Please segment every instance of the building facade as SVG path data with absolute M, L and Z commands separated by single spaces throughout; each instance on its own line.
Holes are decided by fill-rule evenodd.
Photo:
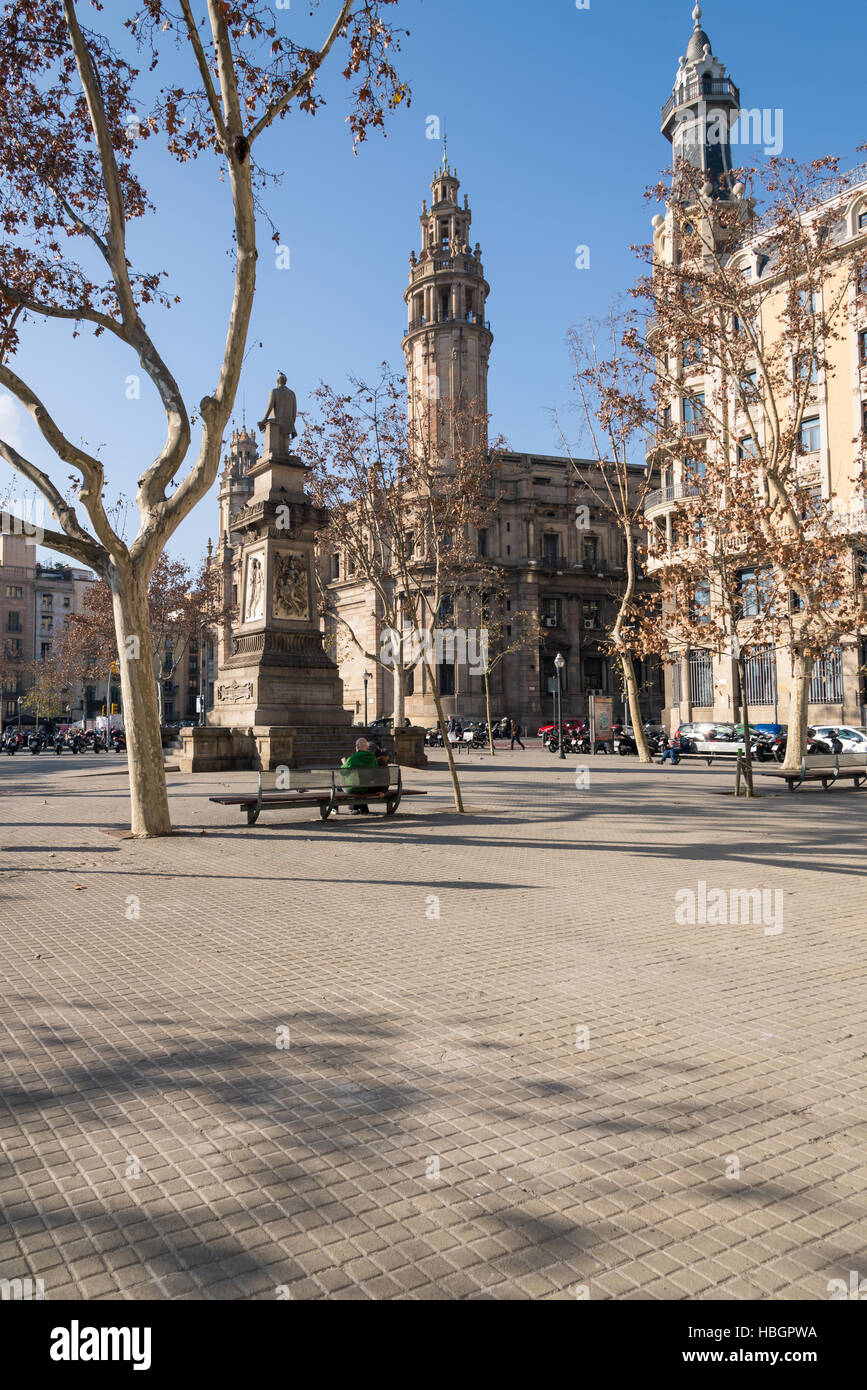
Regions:
M 2 660 L 0 664 L 0 693 L 3 726 L 18 719 L 18 698 L 25 696 L 30 686 L 30 667 L 34 654 L 36 545 L 24 536 L 0 532 L 0 629 L 2 633 Z
M 625 577 L 624 540 L 613 514 L 604 512 L 585 483 L 601 482 L 596 461 L 509 451 L 499 461 L 495 518 L 478 537 L 479 553 L 500 569 L 507 587 L 505 621 L 510 612 L 522 615 L 522 624 L 544 634 L 538 641 L 507 654 L 490 675 L 492 717 L 512 716 L 531 731 L 552 717 L 556 684 L 554 658 L 560 652 L 566 661 L 562 676 L 564 717 L 587 715 L 590 694 L 613 695 L 618 716 L 624 712 L 619 671 L 612 663 L 605 639 L 619 603 Z M 421 250 L 410 255 L 409 282 L 404 295 L 409 323 L 403 339 L 410 412 L 426 412 L 425 435 L 447 457 L 452 441 L 437 438 L 438 429 L 451 428 L 463 409 L 477 416 L 487 415 L 487 380 L 493 335 L 486 311 L 489 294 L 479 242 L 470 247 L 471 210 L 466 195 L 460 200 L 460 180 L 445 155 L 421 211 Z M 330 629 L 347 700 L 359 719 L 394 715 L 394 677 L 388 669 L 367 659 L 333 622 Z M 346 556 L 327 557 L 330 602 L 367 653 L 380 652 L 383 623 L 372 588 L 347 573 Z M 437 682 L 445 713 L 484 719 L 486 710 L 484 679 L 473 651 L 456 642 L 438 663 Z M 405 714 L 414 724 L 431 725 L 437 709 L 421 663 L 407 678 Z M 659 664 L 637 663 L 643 713 L 658 718 L 664 698 Z M 471 618 L 457 607 L 441 614 L 443 630 L 464 632 Z M 643 463 L 632 469 L 637 495 L 646 476 Z M 586 507 L 590 525 L 578 524 L 578 509 Z
M 800 481 L 822 500 L 834 499 L 851 539 L 852 582 L 864 583 L 867 533 L 861 451 L 862 432 L 867 424 L 867 294 L 857 292 L 846 261 L 867 246 L 867 165 L 829 186 L 828 201 L 811 215 L 833 214 L 833 242 L 839 255 L 822 294 L 835 303 L 842 298 L 843 314 L 836 338 L 827 344 L 827 365 L 812 378 L 801 434 Z M 686 158 L 708 176 L 704 188 L 712 219 L 714 204 L 744 198 L 743 184 L 733 184 L 730 135 L 740 111 L 740 93 L 711 49 L 697 5 L 694 30 L 677 72 L 674 89 L 662 112 L 662 132 L 672 143 L 675 158 Z M 666 667 L 665 721 L 672 728 L 685 721 L 738 721 L 745 692 L 754 722 L 787 722 L 792 685 L 792 661 L 786 647 L 769 645 L 747 657 L 747 690 L 741 693 L 734 657 L 704 648 L 673 649 Z M 705 439 L 704 407 L 727 387 L 695 361 L 680 361 L 679 370 L 690 388 L 673 396 L 667 424 L 683 434 L 683 456 L 665 459 L 657 488 L 646 500 L 647 521 L 664 534 L 669 551 L 677 540 L 673 530 L 673 511 L 689 494 L 687 469 L 696 438 Z M 810 691 L 810 723 L 835 725 L 867 723 L 867 631 L 852 632 L 816 663 Z M 754 290 L 756 331 L 763 345 L 778 341 L 789 286 L 772 259 L 762 254 L 761 241 L 769 229 L 758 225 L 754 239 L 739 248 L 729 268 Z M 681 252 L 677 220 L 672 209 L 654 218 L 654 253 L 658 262 L 676 266 Z M 735 416 L 730 448 L 733 460 L 738 447 L 752 447 L 749 422 Z

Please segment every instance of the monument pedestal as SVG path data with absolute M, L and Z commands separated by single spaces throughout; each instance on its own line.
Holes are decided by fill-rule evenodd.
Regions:
M 402 729 L 395 729 L 394 734 L 395 763 L 401 766 L 421 768 L 428 766 L 428 760 L 424 750 L 425 729 L 418 727 L 406 727 Z
M 248 504 L 230 518 L 231 532 L 240 546 L 239 616 L 232 628 L 230 652 L 221 663 L 214 689 L 214 704 L 205 729 L 186 730 L 182 736 L 182 769 L 191 771 L 274 770 L 280 767 L 334 766 L 352 751 L 353 715 L 343 707 L 343 685 L 336 665 L 325 651 L 314 596 L 315 537 L 327 520 L 327 513 L 312 502 L 305 492 L 307 470 L 301 459 L 288 452 L 290 416 L 283 421 L 265 420 L 265 452 L 245 474 L 254 483 Z

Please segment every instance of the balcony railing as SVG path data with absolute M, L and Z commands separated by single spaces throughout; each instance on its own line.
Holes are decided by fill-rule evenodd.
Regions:
M 447 314 L 438 314 L 431 318 L 423 316 L 410 321 L 404 336 L 419 329 L 445 323 L 465 323 L 491 331 L 490 321 L 483 320 L 480 315 L 471 312 L 463 316 Z
M 434 256 L 420 261 L 412 268 L 412 279 L 413 283 L 431 274 L 431 270 L 440 273 L 449 273 L 470 274 L 480 278 L 480 264 L 471 254 L 459 253 L 452 255 L 445 251 L 437 251 Z
M 740 100 L 739 90 L 731 79 L 715 79 L 704 76 L 681 86 L 676 90 L 662 108 L 661 120 L 663 124 L 677 105 L 687 104 L 704 97 L 731 97 L 739 106 Z
M 696 495 L 696 489 L 692 484 L 684 483 L 679 483 L 666 486 L 649 493 L 645 501 L 645 512 L 649 511 L 660 505 L 673 502 Z

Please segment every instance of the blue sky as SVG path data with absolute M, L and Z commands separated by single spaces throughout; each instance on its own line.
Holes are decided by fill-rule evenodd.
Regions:
M 488 388 L 493 429 L 522 451 L 561 452 L 551 413 L 570 404 L 569 365 L 565 339 L 570 326 L 604 314 L 611 300 L 625 293 L 638 271 L 630 245 L 648 240 L 651 212 L 643 193 L 667 162 L 668 148 L 658 121 L 692 28 L 692 0 L 593 0 L 581 10 L 570 0 L 401 0 L 395 11 L 412 34 L 404 43 L 399 69 L 413 87 L 413 106 L 390 118 L 387 140 L 373 134 L 354 159 L 346 126 L 347 102 L 334 66 L 325 86 L 329 105 L 313 119 L 296 112 L 259 144 L 258 159 L 283 177 L 267 194 L 268 209 L 290 251 L 291 269 L 278 270 L 268 225 L 261 223 L 259 281 L 248 358 L 235 418 L 259 419 L 278 368 L 286 372 L 304 410 L 318 381 L 375 374 L 383 359 L 400 368 L 409 251 L 419 246 L 418 215 L 442 148 L 426 138 L 427 118 L 436 114 L 448 128 L 449 156 L 468 195 L 491 289 L 489 315 L 495 337 Z M 702 21 L 716 53 L 740 87 L 743 105 L 783 111 L 785 154 L 804 159 L 833 151 L 851 165 L 862 139 L 864 0 L 835 0 L 823 9 L 789 0 L 707 0 Z M 149 314 L 147 323 L 192 403 L 214 387 L 231 291 L 230 226 L 226 190 L 209 160 L 183 168 L 165 163 L 152 140 L 143 149 L 143 175 L 161 215 L 136 226 L 130 248 L 137 264 L 168 269 L 182 304 L 167 314 Z M 160 409 L 146 381 L 139 400 L 127 400 L 126 378 L 138 365 L 103 338 L 96 343 L 53 325 L 30 328 L 16 369 L 32 381 L 69 436 L 102 449 L 110 491 L 134 495 L 136 478 L 163 441 Z M 169 544 L 170 551 L 196 561 L 216 529 L 216 494 L 203 501 Z M 0 431 L 47 468 L 52 459 L 29 420 L 0 395 Z M 291 31 L 304 4 L 295 1 L 277 19 Z M 314 21 L 319 34 L 336 1 L 325 0 Z M 575 269 L 578 245 L 590 248 L 590 269 Z

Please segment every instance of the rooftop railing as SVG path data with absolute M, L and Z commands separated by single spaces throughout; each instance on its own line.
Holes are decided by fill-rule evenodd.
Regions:
M 661 120 L 663 125 L 676 106 L 690 103 L 705 97 L 731 97 L 739 106 L 740 102 L 740 91 L 730 78 L 722 79 L 715 79 L 705 76 L 691 81 L 678 87 L 662 108 Z

